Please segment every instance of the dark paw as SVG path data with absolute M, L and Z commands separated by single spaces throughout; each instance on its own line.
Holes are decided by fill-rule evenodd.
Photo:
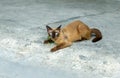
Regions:
M 48 44 L 50 42 L 46 40 L 45 39 L 44 44 Z
M 52 52 L 54 52 L 58 50 L 56 48 L 52 48 L 51 51 Z

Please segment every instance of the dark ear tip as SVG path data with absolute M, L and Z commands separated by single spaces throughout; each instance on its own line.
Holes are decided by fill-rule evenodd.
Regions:
M 46 24 L 46 28 L 50 28 L 51 30 L 51 27 L 47 25 Z
M 49 27 L 47 24 L 46 27 Z
M 57 28 L 61 28 L 62 25 L 61 25 Z
M 58 26 L 61 27 L 63 25 Z
M 46 28 L 50 30 L 52 29 L 50 26 L 46 25 Z

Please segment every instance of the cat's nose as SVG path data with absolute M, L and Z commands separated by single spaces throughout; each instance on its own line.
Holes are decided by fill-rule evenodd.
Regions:
M 53 33 L 52 38 L 55 38 L 55 35 Z

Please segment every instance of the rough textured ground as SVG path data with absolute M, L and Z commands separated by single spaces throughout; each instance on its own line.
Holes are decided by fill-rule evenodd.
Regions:
M 120 40 L 120 4 L 120 0 L 0 0 L 0 78 L 56 78 L 119 78 L 120 76 Z M 54 45 L 54 44 L 43 45 L 43 41 L 47 38 L 47 34 L 46 30 L 45 25 L 49 25 L 52 27 L 56 27 L 61 24 L 63 25 L 63 26 L 75 20 L 80 20 L 82 21 L 92 28 L 96 27 L 100 29 L 103 35 L 103 39 L 100 41 L 96 43 L 92 43 L 91 41 L 92 40 L 75 43 L 70 47 L 60 50 L 55 53 L 51 53 L 50 50 Z

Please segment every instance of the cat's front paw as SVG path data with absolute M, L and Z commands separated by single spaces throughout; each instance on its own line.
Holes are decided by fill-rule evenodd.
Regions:
M 50 41 L 46 40 L 45 39 L 44 44 L 48 44 L 49 42 Z
M 57 51 L 57 48 L 55 47 L 51 49 L 51 52 L 53 52 Z

